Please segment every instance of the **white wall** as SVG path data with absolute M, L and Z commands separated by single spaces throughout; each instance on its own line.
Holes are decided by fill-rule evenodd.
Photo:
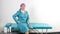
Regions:
M 59 32 L 60 30 L 60 0 L 0 0 L 1 1 L 0 5 L 1 4 L 0 8 L 1 7 L 0 11 L 1 9 L 0 14 L 0 28 L 2 25 L 2 28 L 5 24 L 9 22 L 13 22 L 14 24 L 14 20 L 12 19 L 12 15 L 19 9 L 19 5 L 24 2 L 26 5 L 26 7 L 29 13 L 30 17 L 30 22 L 35 22 L 46 23 L 50 24 L 53 28 L 52 30 L 49 30 L 49 32 Z M 39 29 L 39 31 L 40 31 L 40 30 Z

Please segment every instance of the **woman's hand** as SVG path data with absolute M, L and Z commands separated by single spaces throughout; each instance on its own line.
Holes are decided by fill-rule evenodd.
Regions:
M 22 22 L 18 21 L 18 25 L 19 24 Z
M 29 21 L 27 24 L 28 28 L 30 28 L 29 23 L 30 25 Z

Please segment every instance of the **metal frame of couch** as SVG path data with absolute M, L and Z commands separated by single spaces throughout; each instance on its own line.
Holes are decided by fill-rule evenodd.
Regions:
M 46 29 L 46 34 L 47 34 L 48 29 L 52 29 L 52 26 L 48 25 L 50 24 L 42 23 L 30 23 L 28 24 L 30 29 L 33 30 L 35 29 L 37 31 L 38 31 L 39 34 L 39 31 L 37 30 L 36 29 L 42 29 L 42 33 L 40 34 L 43 34 L 43 29 Z M 15 31 L 19 30 L 17 26 L 17 24 L 13 24 L 9 26 L 13 27 L 12 28 L 12 30 L 17 30 Z

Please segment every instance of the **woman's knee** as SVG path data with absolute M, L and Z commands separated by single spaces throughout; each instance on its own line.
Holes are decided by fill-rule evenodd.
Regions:
M 28 30 L 26 33 L 25 31 L 25 34 L 29 34 Z

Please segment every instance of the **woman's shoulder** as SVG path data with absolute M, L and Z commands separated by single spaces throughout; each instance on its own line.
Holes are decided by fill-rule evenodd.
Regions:
M 27 9 L 26 12 L 27 13 L 28 13 Z
M 22 12 L 21 11 L 20 8 L 17 12 L 18 13 Z

